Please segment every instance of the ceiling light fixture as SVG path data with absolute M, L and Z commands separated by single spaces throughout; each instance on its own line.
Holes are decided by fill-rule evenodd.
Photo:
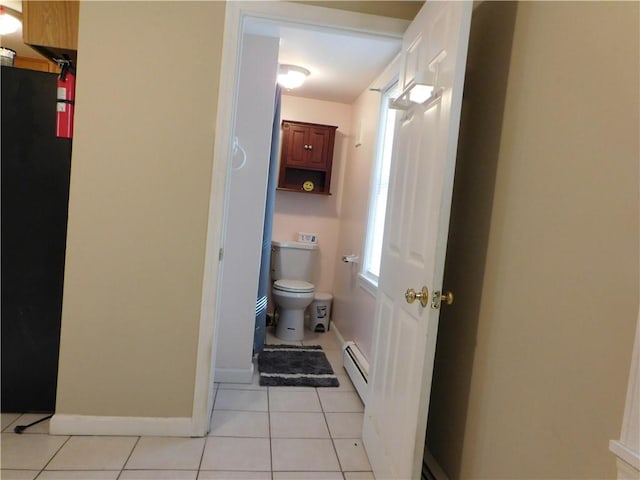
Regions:
M 288 89 L 293 89 L 301 86 L 309 75 L 310 71 L 304 68 L 298 66 L 285 64 L 280 64 L 277 80 L 280 85 Z
M 13 10 L 0 5 L 0 35 L 5 35 L 13 33 L 19 29 L 21 25 L 21 21 L 12 14 Z

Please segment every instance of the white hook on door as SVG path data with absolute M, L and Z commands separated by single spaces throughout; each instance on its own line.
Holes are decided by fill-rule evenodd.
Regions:
M 242 159 L 238 166 L 233 166 L 232 162 L 232 170 L 236 171 L 241 169 L 245 166 L 247 159 L 247 155 L 244 149 L 239 143 L 238 137 L 234 137 L 232 151 L 233 159 L 238 154 L 238 150 L 242 155 Z

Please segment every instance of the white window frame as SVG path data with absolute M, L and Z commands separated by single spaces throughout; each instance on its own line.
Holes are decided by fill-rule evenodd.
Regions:
M 371 270 L 371 258 L 375 233 L 374 231 L 378 208 L 378 201 L 385 151 L 387 146 L 390 155 L 393 144 L 393 136 L 389 145 L 386 141 L 389 113 L 395 114 L 395 110 L 389 109 L 389 102 L 392 98 L 393 93 L 399 93 L 399 82 L 397 76 L 381 90 L 381 97 L 378 122 L 378 131 L 375 164 L 372 173 L 369 201 L 367 226 L 363 249 L 362 269 L 359 273 L 360 286 L 375 297 L 377 291 L 379 276 Z M 389 159 L 389 169 L 386 173 L 387 177 L 386 181 L 388 190 L 388 184 L 391 159 Z M 379 239 L 381 251 L 382 236 Z M 384 221 L 381 229 L 384 230 Z M 386 213 L 386 200 L 384 210 Z

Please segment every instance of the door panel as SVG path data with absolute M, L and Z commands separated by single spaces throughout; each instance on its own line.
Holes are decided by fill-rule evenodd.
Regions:
M 412 79 L 428 81 L 439 95 L 423 104 L 414 104 L 397 117 L 381 264 L 381 271 L 375 309 L 374 346 L 369 399 L 365 409 L 363 439 L 376 479 L 399 479 L 420 478 L 439 312 L 431 303 L 433 290 L 442 290 L 442 278 L 446 245 L 466 56 L 472 4 L 468 2 L 432 2 L 428 1 L 408 29 L 403 42 L 403 84 L 408 85 Z M 424 307 L 419 300 L 409 304 L 405 299 L 405 291 L 410 288 L 420 291 L 424 285 L 430 292 Z
M 329 152 L 330 144 L 330 133 L 325 129 L 319 129 L 311 127 L 309 135 L 309 145 L 311 146 L 311 150 L 309 150 L 309 166 L 317 168 L 325 168 L 326 166 L 328 156 L 333 154 L 333 152 Z
M 282 143 L 289 146 L 287 163 L 291 165 L 296 165 L 305 166 L 307 162 L 307 151 L 304 147 L 308 144 L 307 132 L 307 128 L 299 126 L 289 126 L 289 134 L 293 140 L 289 143 Z
M 401 85 L 406 88 L 409 83 L 415 79 L 416 75 L 420 69 L 420 58 L 425 56 L 423 52 L 424 46 L 422 35 L 418 34 L 413 40 L 410 46 L 406 49 L 405 56 L 403 78 Z
M 389 188 L 387 203 L 387 211 L 385 219 L 385 230 L 386 254 L 399 256 L 402 248 L 402 240 L 407 235 L 403 235 L 403 229 L 406 224 L 404 217 L 404 203 L 405 197 L 396 192 L 401 192 L 406 189 L 407 176 L 406 173 L 407 164 L 398 164 L 390 171 Z M 410 157 L 410 151 L 407 145 L 397 141 L 394 146 L 394 152 L 393 154 L 395 158 L 403 158 Z M 403 130 L 407 128 L 407 124 L 402 124 L 396 127 L 396 135 L 400 135 Z

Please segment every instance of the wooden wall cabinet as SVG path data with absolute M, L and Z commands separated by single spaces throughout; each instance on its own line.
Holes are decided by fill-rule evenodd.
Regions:
M 307 193 L 330 195 L 330 186 L 334 144 L 337 126 L 324 125 L 284 120 L 282 124 L 282 146 L 278 186 L 279 190 L 297 191 Z
M 79 1 L 31 1 L 23 1 L 23 41 L 48 58 L 63 58 L 65 54 L 75 63 L 77 59 L 77 52 Z
M 59 66 L 51 61 L 44 58 L 33 58 L 29 57 L 15 56 L 14 67 L 52 73 L 60 73 L 60 69 Z

